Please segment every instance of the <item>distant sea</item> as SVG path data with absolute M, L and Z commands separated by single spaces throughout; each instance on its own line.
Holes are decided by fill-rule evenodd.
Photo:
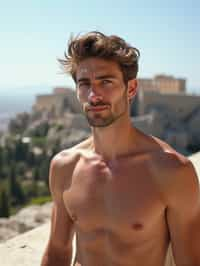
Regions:
M 51 93 L 52 89 L 53 88 L 46 87 L 42 88 L 36 87 L 38 88 L 32 88 L 32 86 L 30 90 L 30 87 L 27 91 L 21 90 L 18 91 L 13 89 L 3 90 L 0 89 L 0 131 L 4 131 L 7 129 L 10 119 L 15 117 L 18 113 L 27 112 L 31 112 L 33 104 L 35 103 L 36 99 L 36 95 L 41 94 Z
M 17 113 L 26 112 L 30 112 L 33 104 L 34 102 L 34 97 L 29 95 L 11 96 L 3 95 L 3 97 L 0 93 L 0 131 L 4 131 L 6 130 L 10 119 L 16 116 Z

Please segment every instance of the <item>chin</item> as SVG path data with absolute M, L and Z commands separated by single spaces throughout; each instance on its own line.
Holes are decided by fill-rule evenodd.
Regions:
M 113 118 L 105 120 L 97 121 L 97 119 L 92 119 L 87 117 L 88 122 L 91 127 L 99 128 L 106 127 L 110 126 L 111 125 L 115 122 L 116 119 Z

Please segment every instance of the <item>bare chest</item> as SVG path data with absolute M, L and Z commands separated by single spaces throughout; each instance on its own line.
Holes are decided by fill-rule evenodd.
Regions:
M 152 175 L 145 162 L 139 161 L 138 162 L 122 161 L 114 165 L 110 165 L 104 162 L 97 160 L 86 160 L 84 159 L 79 161 L 74 171 L 70 188 L 66 191 L 64 193 L 63 197 L 66 208 L 74 220 L 78 227 L 84 231 L 93 230 L 104 228 L 114 231 L 123 228 L 123 232 L 131 233 L 128 230 L 133 230 L 137 232 L 146 232 L 151 231 L 152 226 L 162 223 L 164 208 L 161 201 L 158 189 L 154 183 Z

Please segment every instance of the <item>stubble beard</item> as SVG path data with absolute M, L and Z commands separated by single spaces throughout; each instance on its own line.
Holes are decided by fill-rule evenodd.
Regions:
M 126 97 L 124 94 L 122 97 L 122 101 L 121 99 L 120 102 L 119 102 L 114 105 L 117 106 L 123 105 L 124 107 L 122 111 L 118 114 L 114 114 L 113 112 L 109 110 L 110 114 L 106 116 L 104 116 L 100 113 L 93 114 L 92 118 L 87 111 L 84 111 L 86 118 L 88 122 L 91 127 L 107 127 L 114 123 L 116 121 L 126 113 L 127 109 L 127 102 Z
M 119 117 L 115 117 L 113 113 L 110 113 L 110 115 L 106 117 L 102 117 L 102 115 L 100 114 L 96 114 L 92 117 L 90 117 L 87 113 L 86 116 L 87 120 L 90 126 L 93 127 L 106 127 L 110 125 L 115 122 L 118 118 Z

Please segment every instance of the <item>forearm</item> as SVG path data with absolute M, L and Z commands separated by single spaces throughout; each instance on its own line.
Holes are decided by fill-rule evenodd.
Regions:
M 71 266 L 72 255 L 72 251 L 66 251 L 65 253 L 52 251 L 48 250 L 48 248 L 47 248 L 44 254 L 42 259 L 41 266 Z

